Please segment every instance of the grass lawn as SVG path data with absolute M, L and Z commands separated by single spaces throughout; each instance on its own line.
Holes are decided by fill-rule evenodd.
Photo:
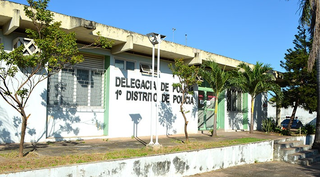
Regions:
M 40 155 L 35 152 L 30 152 L 26 157 L 22 158 L 18 158 L 18 150 L 10 151 L 0 151 L 0 173 L 17 172 L 17 171 L 28 170 L 50 167 L 82 163 L 91 162 L 103 161 L 117 159 L 121 159 L 154 155 L 161 154 L 165 154 L 184 151 L 187 151 L 204 149 L 220 147 L 256 142 L 265 140 L 266 139 L 248 138 L 239 138 L 239 139 L 219 141 L 217 142 L 191 142 L 170 147 L 163 147 L 156 151 L 146 147 L 139 149 L 127 149 L 109 152 L 103 153 L 82 154 L 78 155 L 51 156 Z

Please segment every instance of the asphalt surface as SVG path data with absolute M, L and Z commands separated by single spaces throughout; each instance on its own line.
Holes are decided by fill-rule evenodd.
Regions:
M 291 164 L 283 162 L 268 162 L 266 163 L 258 163 L 247 165 L 242 165 L 214 171 L 198 174 L 190 176 L 188 177 L 320 177 L 320 163 L 313 164 L 310 166 L 303 166 Z
M 150 141 L 150 137 L 115 138 L 97 137 L 85 139 L 77 139 L 76 136 L 73 140 L 67 141 L 53 142 L 55 141 L 44 143 L 30 144 L 26 143 L 24 152 L 27 153 L 31 151 L 35 151 L 39 154 L 47 156 L 58 156 L 71 154 L 100 153 L 131 148 L 129 149 L 141 148 L 145 147 Z M 305 177 L 314 176 L 320 176 L 320 164 L 318 163 L 307 167 L 280 162 L 269 162 L 267 163 L 259 163 L 247 165 L 236 166 L 205 173 L 193 175 L 192 177 L 209 177 L 213 176 L 222 177 L 231 177 L 235 176 L 244 177 L 248 176 L 267 177 L 280 176 L 286 177 L 307 176 Z M 252 137 L 264 139 L 280 139 L 285 137 L 278 134 L 266 134 L 262 132 L 256 132 L 252 134 L 240 131 L 241 132 L 218 132 L 218 137 L 210 137 L 209 134 L 190 134 L 189 137 L 190 141 L 197 141 L 201 142 L 229 140 L 244 137 Z M 163 146 L 173 146 L 180 145 L 185 140 L 184 135 L 172 135 L 168 136 L 159 136 L 159 143 Z M 18 144 L 7 144 L 3 145 L 0 145 L 0 153 L 4 153 L 7 151 L 18 150 L 19 146 Z

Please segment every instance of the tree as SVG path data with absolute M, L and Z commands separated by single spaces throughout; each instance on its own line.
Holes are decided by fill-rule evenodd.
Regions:
M 176 59 L 174 64 L 173 66 L 171 62 L 168 67 L 172 70 L 173 76 L 177 76 L 179 80 L 179 82 L 173 84 L 173 87 L 180 87 L 182 95 L 182 100 L 180 106 L 180 111 L 184 119 L 184 130 L 187 143 L 189 141 L 188 136 L 187 128 L 188 122 L 186 115 L 189 111 L 188 111 L 184 109 L 184 105 L 186 102 L 186 98 L 187 94 L 193 94 L 191 87 L 197 84 L 201 84 L 201 82 L 197 78 L 199 72 L 199 68 L 195 66 L 194 65 L 190 66 L 184 63 L 183 59 Z
M 287 71 L 282 74 L 284 75 L 285 83 L 283 86 L 283 90 L 284 98 L 280 106 L 287 108 L 288 106 L 292 106 L 293 108 L 289 124 L 287 129 L 290 131 L 292 123 L 295 117 L 296 112 L 298 107 L 301 106 L 305 109 L 311 111 L 315 111 L 317 102 L 316 101 L 316 73 L 314 69 L 311 73 L 307 71 L 306 65 L 308 60 L 311 43 L 308 39 L 305 29 L 301 25 L 298 28 L 298 33 L 295 37 L 293 42 L 295 46 L 293 49 L 288 49 L 285 55 L 285 61 L 281 61 L 281 67 Z
M 238 67 L 241 69 L 238 73 L 239 81 L 238 85 L 242 90 L 243 91 L 249 93 L 251 96 L 251 110 L 250 129 L 250 133 L 253 133 L 253 124 L 254 108 L 255 98 L 260 94 L 265 92 L 272 91 L 280 95 L 281 95 L 281 89 L 279 85 L 274 82 L 274 78 L 271 72 L 272 68 L 268 65 L 263 65 L 262 63 L 258 62 L 254 65 L 253 69 L 248 65 L 244 63 L 239 64 Z
M 227 72 L 219 66 L 216 62 L 212 61 L 208 61 L 210 62 L 205 62 L 202 69 L 200 70 L 200 74 L 203 79 L 206 80 L 213 90 L 213 93 L 214 91 L 216 97 L 214 113 L 214 117 L 213 130 L 212 134 L 213 136 L 217 136 L 217 121 L 218 103 L 218 99 L 221 92 L 229 87 L 229 82 L 231 77 L 232 77 L 231 73 Z
M 53 22 L 53 13 L 46 9 L 50 0 L 40 0 L 38 1 L 28 0 L 29 6 L 25 6 L 24 11 L 27 17 L 31 19 L 35 30 L 31 29 L 27 29 L 26 32 L 29 38 L 33 40 L 38 50 L 32 54 L 28 55 L 24 55 L 24 46 L 22 45 L 11 52 L 6 53 L 1 43 L 0 48 L 0 61 L 4 61 L 5 67 L 0 69 L 0 94 L 3 99 L 21 115 L 22 122 L 21 129 L 21 135 L 19 147 L 19 157 L 23 157 L 23 148 L 28 119 L 30 118 L 31 114 L 26 113 L 25 108 L 32 93 L 38 84 L 46 79 L 51 75 L 59 71 L 66 66 L 73 65 L 83 61 L 83 57 L 78 54 L 79 50 L 76 42 L 75 33 L 67 33 L 60 29 L 61 22 Z M 101 44 L 104 47 L 111 47 L 112 43 L 104 38 L 98 37 L 93 45 L 97 46 Z
M 316 128 L 315 139 L 312 147 L 316 149 L 320 149 L 320 56 L 319 54 L 320 46 L 320 2 L 317 0 L 301 0 L 300 3 L 301 15 L 300 22 L 301 24 L 309 27 L 309 31 L 310 35 L 312 38 L 312 48 L 309 56 L 308 63 L 308 71 L 310 72 L 312 69 L 315 62 L 316 62 L 317 84 L 317 95 L 318 93 L 317 102 L 317 111 Z
M 283 99 L 280 97 L 278 96 L 280 95 L 272 94 L 271 92 L 271 96 L 272 96 L 269 100 L 270 103 L 272 104 L 276 104 L 276 126 L 279 127 L 281 126 L 281 121 L 280 123 L 281 117 L 281 113 L 282 103 Z

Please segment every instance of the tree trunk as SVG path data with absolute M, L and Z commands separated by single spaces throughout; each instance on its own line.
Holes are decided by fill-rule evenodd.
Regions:
M 186 92 L 184 90 L 182 93 L 182 101 L 180 107 L 180 111 L 182 114 L 185 122 L 184 129 L 186 141 L 187 142 L 189 141 L 188 136 L 187 127 L 188 123 L 185 113 L 183 109 L 183 105 L 185 102 L 185 96 Z
M 216 94 L 215 103 L 214 117 L 213 128 L 212 137 L 216 137 L 217 135 L 217 115 L 218 105 L 218 101 L 219 93 Z
M 183 116 L 185 122 L 184 129 L 186 141 L 187 143 L 189 141 L 188 136 L 187 128 L 188 122 L 186 118 L 186 116 L 183 110 L 183 104 L 180 105 L 180 110 Z
M 317 83 L 317 111 L 316 126 L 315 139 L 312 148 L 320 150 L 320 62 L 320 55 L 318 54 L 316 61 Z
M 292 123 L 295 117 L 296 113 L 299 103 L 299 99 L 297 99 L 295 103 L 294 108 L 292 112 L 292 114 L 290 118 L 289 124 L 288 125 L 287 129 L 290 133 Z
M 25 133 L 26 133 L 27 121 L 28 117 L 26 115 L 24 111 L 24 108 L 20 108 L 21 112 L 22 120 L 21 130 L 21 134 L 19 146 L 19 158 L 22 158 L 24 154 L 23 151 L 24 147 Z
M 251 102 L 251 112 L 250 127 L 250 133 L 253 133 L 254 117 L 254 99 L 255 99 L 252 95 Z
M 276 126 L 279 127 L 281 126 L 281 108 L 277 103 L 276 108 Z

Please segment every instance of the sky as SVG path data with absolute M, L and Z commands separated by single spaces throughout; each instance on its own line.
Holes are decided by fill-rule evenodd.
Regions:
M 280 62 L 289 48 L 293 48 L 294 35 L 297 34 L 297 30 L 300 15 L 299 6 L 300 0 L 196 0 L 161 0 L 157 1 L 147 0 L 92 0 L 88 1 L 80 0 L 51 0 L 48 9 L 52 11 L 89 20 L 142 34 L 153 32 L 159 33 L 167 36 L 165 40 L 170 41 L 228 57 L 238 60 L 254 64 L 258 61 L 266 64 L 270 64 L 275 70 L 284 71 L 280 66 Z M 27 4 L 27 0 L 9 0 L 11 1 L 23 4 Z

